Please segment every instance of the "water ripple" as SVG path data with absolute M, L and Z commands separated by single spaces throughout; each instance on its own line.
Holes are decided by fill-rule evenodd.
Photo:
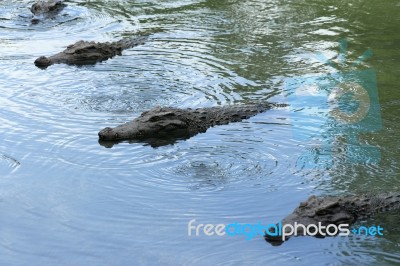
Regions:
M 210 1 L 194 0 L 172 1 L 100 1 L 70 0 L 67 7 L 54 18 L 32 26 L 29 8 L 34 1 L 3 0 L 0 9 L 0 96 L 0 172 L 4 178 L 0 178 L 1 248 L 5 250 L 0 259 L 3 265 L 22 265 L 29 261 L 35 265 L 84 264 L 90 265 L 111 264 L 129 265 L 133 260 L 166 264 L 257 264 L 295 264 L 316 265 L 322 262 L 348 264 L 399 263 L 398 234 L 393 230 L 382 239 L 333 239 L 295 238 L 280 247 L 271 247 L 260 237 L 250 241 L 238 238 L 188 238 L 187 223 L 193 216 L 203 223 L 266 220 L 278 221 L 309 195 L 321 192 L 363 192 L 372 187 L 384 191 L 398 189 L 398 102 L 389 91 L 399 83 L 393 77 L 398 50 L 393 39 L 398 31 L 397 24 L 387 18 L 396 17 L 398 10 L 394 5 L 321 2 L 297 3 L 278 1 Z M 334 131 L 335 126 L 305 102 L 299 102 L 301 110 L 274 109 L 242 122 L 212 128 L 187 140 L 156 148 L 138 142 L 123 142 L 108 149 L 98 144 L 99 129 L 132 120 L 142 112 L 158 105 L 184 108 L 214 106 L 267 100 L 286 101 L 285 78 L 333 70 L 317 60 L 317 52 L 337 61 L 337 39 L 349 35 L 349 62 L 353 61 L 370 45 L 376 48 L 378 60 L 363 63 L 362 67 L 379 67 L 381 100 L 384 129 L 360 139 L 363 144 L 379 147 L 382 152 L 381 164 L 345 164 L 348 147 L 340 145 L 331 169 L 310 164 L 312 156 L 328 155 L 328 151 L 318 146 L 325 134 Z M 38 69 L 33 63 L 38 56 L 56 54 L 78 40 L 111 41 L 146 33 L 150 36 L 145 44 L 123 51 L 121 55 L 92 66 L 53 65 L 45 70 Z M 396 229 L 397 216 L 385 226 Z
M 3 175 L 8 174 L 13 172 L 20 166 L 20 162 L 17 160 L 9 156 L 4 154 L 0 154 L 0 171 L 1 175 Z

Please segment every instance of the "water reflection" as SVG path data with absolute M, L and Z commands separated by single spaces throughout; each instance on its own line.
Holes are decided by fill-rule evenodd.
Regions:
M 278 249 L 267 246 L 261 238 L 248 241 L 238 238 L 207 238 L 191 239 L 187 237 L 187 222 L 193 217 L 205 223 L 276 221 L 282 218 L 310 194 L 361 192 L 372 189 L 397 191 L 399 170 L 398 135 L 400 122 L 397 116 L 399 107 L 397 88 L 399 67 L 398 30 L 398 3 L 340 2 L 329 0 L 298 3 L 283 1 L 113 1 L 94 1 L 72 0 L 56 19 L 31 26 L 27 2 L 3 1 L 0 11 L 0 80 L 1 155 L 0 160 L 1 264 L 8 265 L 34 264 L 38 265 L 71 264 L 131 264 L 133 260 L 144 264 L 154 258 L 166 264 L 238 264 L 243 262 L 296 264 L 373 263 L 398 262 L 396 221 L 385 215 L 376 220 L 392 230 L 382 238 L 348 239 L 334 238 L 318 240 L 312 238 L 294 239 Z M 154 149 L 141 143 L 121 143 L 107 150 L 98 144 L 97 133 L 103 127 L 121 124 L 156 106 L 204 107 L 269 99 L 284 103 L 287 92 L 283 84 L 287 78 L 315 74 L 325 75 L 333 69 L 319 60 L 317 53 L 335 61 L 340 48 L 336 40 L 346 37 L 349 41 L 347 59 L 356 60 L 369 46 L 375 55 L 351 71 L 374 68 L 377 74 L 382 131 L 361 134 L 359 144 L 377 147 L 381 152 L 380 164 L 347 164 L 342 154 L 331 155 L 339 162 L 330 168 L 302 168 L 299 159 L 308 150 L 314 155 L 326 151 L 305 145 L 297 136 L 315 137 L 317 141 L 330 140 L 338 133 L 348 134 L 350 129 L 340 129 L 319 110 L 327 104 L 311 106 L 299 99 L 293 112 L 273 110 L 243 122 L 214 128 L 187 140 Z M 145 31 L 152 32 L 149 41 L 142 46 L 127 50 L 120 56 L 94 66 L 77 68 L 72 66 L 56 65 L 46 71 L 39 70 L 32 64 L 36 57 L 55 53 L 78 40 L 110 41 Z

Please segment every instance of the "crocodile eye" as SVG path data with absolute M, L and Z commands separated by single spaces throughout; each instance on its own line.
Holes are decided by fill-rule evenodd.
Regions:
M 114 137 L 115 135 L 115 138 L 117 138 L 119 137 L 118 133 L 115 133 Z

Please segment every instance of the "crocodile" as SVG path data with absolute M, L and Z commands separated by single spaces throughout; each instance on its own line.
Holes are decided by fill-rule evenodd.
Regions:
M 260 104 L 240 105 L 191 109 L 182 109 L 170 107 L 157 107 L 143 113 L 138 117 L 132 121 L 123 124 L 113 128 L 107 127 L 103 129 L 98 133 L 99 139 L 103 144 L 125 140 L 131 140 L 144 141 L 151 144 L 154 147 L 173 143 L 179 139 L 187 139 L 199 133 L 206 132 L 207 129 L 216 125 L 224 125 L 233 122 L 239 122 L 274 107 L 282 107 L 286 106 L 285 104 L 267 103 Z
M 33 13 L 32 24 L 38 24 L 40 20 L 53 17 L 63 10 L 63 8 L 67 6 L 66 5 L 62 0 L 52 0 L 44 1 L 40 0 L 33 4 L 31 8 L 31 12 Z
M 328 196 L 323 197 L 311 196 L 305 201 L 301 203 L 294 211 L 274 227 L 269 228 L 264 236 L 266 241 L 274 245 L 279 245 L 290 238 L 291 234 L 290 226 L 284 228 L 287 224 L 295 226 L 295 223 L 304 225 L 306 227 L 312 224 L 318 226 L 319 222 L 323 226 L 347 224 L 349 226 L 357 222 L 370 217 L 379 213 L 393 211 L 400 214 L 400 193 L 391 192 L 389 193 L 370 195 L 366 194 L 362 195 Z M 333 236 L 339 234 L 339 229 L 336 233 L 333 227 L 327 230 L 323 228 L 314 235 L 314 229 L 311 229 L 312 235 L 316 237 L 323 238 L 326 236 Z M 297 236 L 307 235 L 303 227 L 297 226 Z M 282 238 L 283 232 L 285 232 L 285 236 Z
M 144 43 L 147 37 L 145 36 L 139 36 L 139 37 L 127 39 L 123 39 L 115 42 L 105 42 L 103 43 L 91 41 L 79 41 L 74 44 L 70 45 L 63 51 L 52 56 L 48 57 L 42 56 L 36 59 L 34 63 L 37 67 L 44 69 L 53 64 L 58 64 L 63 63 L 71 65 L 87 65 L 94 64 L 98 62 L 104 61 L 117 55 L 121 55 L 122 50 L 130 48 Z

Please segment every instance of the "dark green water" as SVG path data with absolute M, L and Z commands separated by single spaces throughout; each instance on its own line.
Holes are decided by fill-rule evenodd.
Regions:
M 0 265 L 353 265 L 395 265 L 400 263 L 399 213 L 384 214 L 362 222 L 366 225 L 382 225 L 385 235 L 376 237 L 293 238 L 279 247 L 270 246 L 260 235 L 249 241 L 242 236 L 188 237 L 188 222 L 193 218 L 198 223 L 276 223 L 310 195 L 400 191 L 400 120 L 399 116 L 400 98 L 400 1 L 111 1 L 67 1 L 68 7 L 52 20 L 31 26 L 29 8 L 33 2 L 3 0 L 0 7 Z M 154 106 L 199 107 L 235 104 L 265 100 L 288 103 L 290 108 L 271 110 L 243 122 L 213 128 L 188 140 L 157 148 L 137 143 L 121 143 L 109 149 L 98 144 L 97 133 L 100 129 L 128 121 Z M 146 44 L 124 51 L 122 55 L 93 66 L 81 67 L 54 65 L 45 70 L 36 69 L 33 62 L 37 57 L 56 53 L 78 40 L 110 41 L 140 33 L 152 33 Z M 365 119 L 356 123 L 340 123 L 332 117 L 330 102 L 335 95 L 331 88 L 355 83 L 368 87 L 370 109 Z M 341 108 L 355 110 L 351 98 L 341 103 Z M 372 56 L 354 65 L 366 51 L 372 51 Z M 331 59 L 332 65 L 326 64 L 325 59 Z

